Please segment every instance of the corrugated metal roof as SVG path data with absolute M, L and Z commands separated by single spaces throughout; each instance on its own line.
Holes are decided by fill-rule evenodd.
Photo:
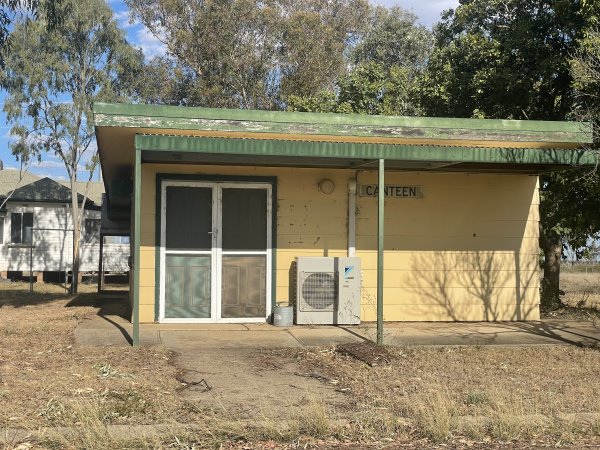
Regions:
M 11 197 L 12 201 L 37 202 L 71 203 L 71 189 L 47 177 L 45 177 L 21 187 L 15 190 Z M 78 194 L 78 201 L 80 204 L 83 200 L 83 196 Z
M 41 178 L 37 176 L 28 172 L 22 172 L 18 170 L 13 169 L 0 170 L 0 196 L 6 196 L 9 192 L 14 190 L 20 187 L 31 183 L 40 179 Z
M 87 197 L 97 205 L 101 205 L 102 199 L 102 195 L 105 191 L 104 190 L 104 183 L 97 181 L 90 181 L 87 193 Z M 83 181 L 78 181 L 78 193 L 85 196 L 86 190 L 86 186 L 87 182 Z M 60 180 L 59 183 L 66 187 L 70 188 L 70 182 L 68 181 Z

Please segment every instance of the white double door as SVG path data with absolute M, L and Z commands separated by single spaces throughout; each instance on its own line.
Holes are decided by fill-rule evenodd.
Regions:
M 163 181 L 161 188 L 160 304 L 159 322 L 262 322 L 270 315 L 271 257 L 271 194 L 271 185 L 263 183 Z

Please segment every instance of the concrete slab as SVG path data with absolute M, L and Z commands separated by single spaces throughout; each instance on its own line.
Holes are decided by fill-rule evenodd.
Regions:
M 149 324 L 141 324 L 140 329 L 156 330 L 183 331 L 247 331 L 248 329 L 247 324 L 227 323 L 197 323 L 187 324 L 165 323 L 157 324 L 159 323 L 153 323 Z
M 269 348 L 292 347 L 302 347 L 302 344 L 298 341 L 289 333 L 284 330 L 279 332 L 263 331 L 190 331 L 159 330 L 161 344 L 178 351 L 185 349 L 188 350 L 193 348 L 198 350 L 207 349 L 250 348 Z
M 388 323 L 384 324 L 384 344 L 397 346 L 418 345 L 433 345 L 438 346 L 453 345 L 572 345 L 589 347 L 600 345 L 600 328 L 596 328 L 592 323 L 571 321 L 541 321 L 537 322 L 457 323 L 430 323 L 424 322 Z M 370 340 L 376 339 L 376 325 L 369 323 L 357 327 L 345 328 L 350 331 Z
M 304 346 L 312 347 L 323 346 L 328 346 L 346 343 L 364 341 L 365 339 L 359 335 L 353 334 L 342 328 L 338 327 L 323 326 L 313 327 L 296 326 L 288 329 L 289 333 Z
M 140 324 L 140 341 L 142 345 L 165 345 L 172 348 L 193 349 L 272 348 L 281 347 L 324 346 L 364 340 L 376 340 L 376 323 L 366 323 L 356 326 L 308 326 L 276 327 L 266 323 L 247 324 Z M 506 322 L 486 323 L 482 322 L 460 323 L 400 322 L 384 324 L 384 343 L 392 346 L 431 345 L 437 346 L 452 345 L 553 345 L 600 346 L 600 329 L 590 322 L 555 320 L 545 320 L 536 322 Z M 74 332 L 75 344 L 83 346 L 131 346 L 132 325 L 127 318 L 129 314 L 125 311 L 123 299 L 108 298 L 97 302 L 93 306 L 98 308 L 98 315 L 81 321 Z

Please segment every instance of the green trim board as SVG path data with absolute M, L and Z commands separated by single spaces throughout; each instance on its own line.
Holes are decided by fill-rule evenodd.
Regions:
M 157 128 L 156 124 L 170 124 L 169 128 L 181 127 L 186 124 L 195 129 L 201 129 L 205 122 L 216 121 L 232 121 L 242 125 L 252 122 L 264 124 L 257 131 L 263 129 L 265 123 L 286 124 L 338 125 L 413 128 L 484 130 L 502 132 L 526 132 L 547 133 L 552 132 L 569 133 L 591 137 L 591 130 L 588 125 L 575 122 L 520 120 L 447 118 L 390 116 L 382 116 L 350 114 L 316 113 L 205 108 L 150 105 L 116 104 L 97 103 L 93 105 L 95 126 L 124 126 L 135 127 L 139 126 Z
M 248 139 L 214 138 L 184 136 L 147 135 L 135 135 L 135 146 L 137 150 L 189 153 L 221 154 L 223 163 L 227 164 L 227 155 L 276 156 L 320 158 L 331 158 L 346 161 L 346 168 L 349 161 L 384 159 L 388 160 L 481 163 L 532 164 L 544 164 L 573 166 L 596 165 L 596 157 L 593 152 L 582 149 L 551 149 L 467 147 L 412 145 L 373 144 L 351 143 L 291 141 Z
M 166 133 L 170 130 L 186 130 L 193 133 L 210 135 L 214 137 L 249 138 L 268 138 L 283 139 L 293 136 L 296 140 L 337 141 L 373 140 L 392 141 L 404 140 L 412 143 L 424 141 L 461 142 L 474 142 L 478 144 L 486 142 L 499 142 L 526 143 L 530 146 L 532 142 L 545 143 L 551 147 L 566 145 L 588 143 L 590 140 L 584 130 L 537 131 L 527 130 L 495 130 L 464 128 L 449 128 L 384 125 L 287 123 L 273 122 L 257 122 L 232 120 L 161 118 L 150 118 L 138 116 L 108 120 L 100 115 L 98 126 L 109 126 L 156 130 L 160 133 Z
M 140 278 L 140 270 L 141 218 L 141 151 L 136 149 L 135 156 L 134 181 L 134 234 L 133 238 L 134 252 L 133 289 L 133 327 L 132 346 L 139 346 L 139 326 Z
M 160 232 L 162 224 L 161 218 L 162 204 L 162 199 L 160 194 L 162 182 L 170 180 L 185 181 L 197 181 L 226 182 L 230 181 L 239 182 L 246 182 L 267 183 L 271 185 L 271 209 L 272 228 L 271 237 L 271 317 L 276 305 L 276 261 L 277 239 L 277 177 L 263 176 L 243 176 L 221 175 L 197 175 L 158 173 L 156 174 L 155 193 L 156 197 L 155 238 L 155 321 L 158 321 L 160 313 L 160 255 L 161 237 Z

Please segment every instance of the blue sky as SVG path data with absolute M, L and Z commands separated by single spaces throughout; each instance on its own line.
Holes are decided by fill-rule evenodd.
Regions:
M 147 59 L 164 53 L 164 47 L 148 30 L 139 23 L 130 23 L 127 7 L 122 0 L 108 0 L 121 27 L 126 31 L 128 39 L 132 44 L 141 47 Z M 455 8 L 458 4 L 458 0 L 371 0 L 381 5 L 388 6 L 398 5 L 415 13 L 419 18 L 419 22 L 427 26 L 432 26 L 439 18 L 442 11 L 451 8 Z M 28 171 L 41 176 L 48 176 L 58 179 L 66 179 L 67 175 L 62 162 L 55 156 L 49 154 L 45 156 L 40 164 L 32 164 Z M 0 158 L 4 164 L 5 168 L 17 168 L 18 164 L 10 152 L 9 147 L 11 126 L 6 123 L 6 119 L 2 111 L 0 111 Z M 87 179 L 87 174 L 82 171 L 78 174 L 81 179 Z M 4 103 L 5 93 L 0 91 L 0 101 Z M 97 173 L 93 179 L 98 179 Z

